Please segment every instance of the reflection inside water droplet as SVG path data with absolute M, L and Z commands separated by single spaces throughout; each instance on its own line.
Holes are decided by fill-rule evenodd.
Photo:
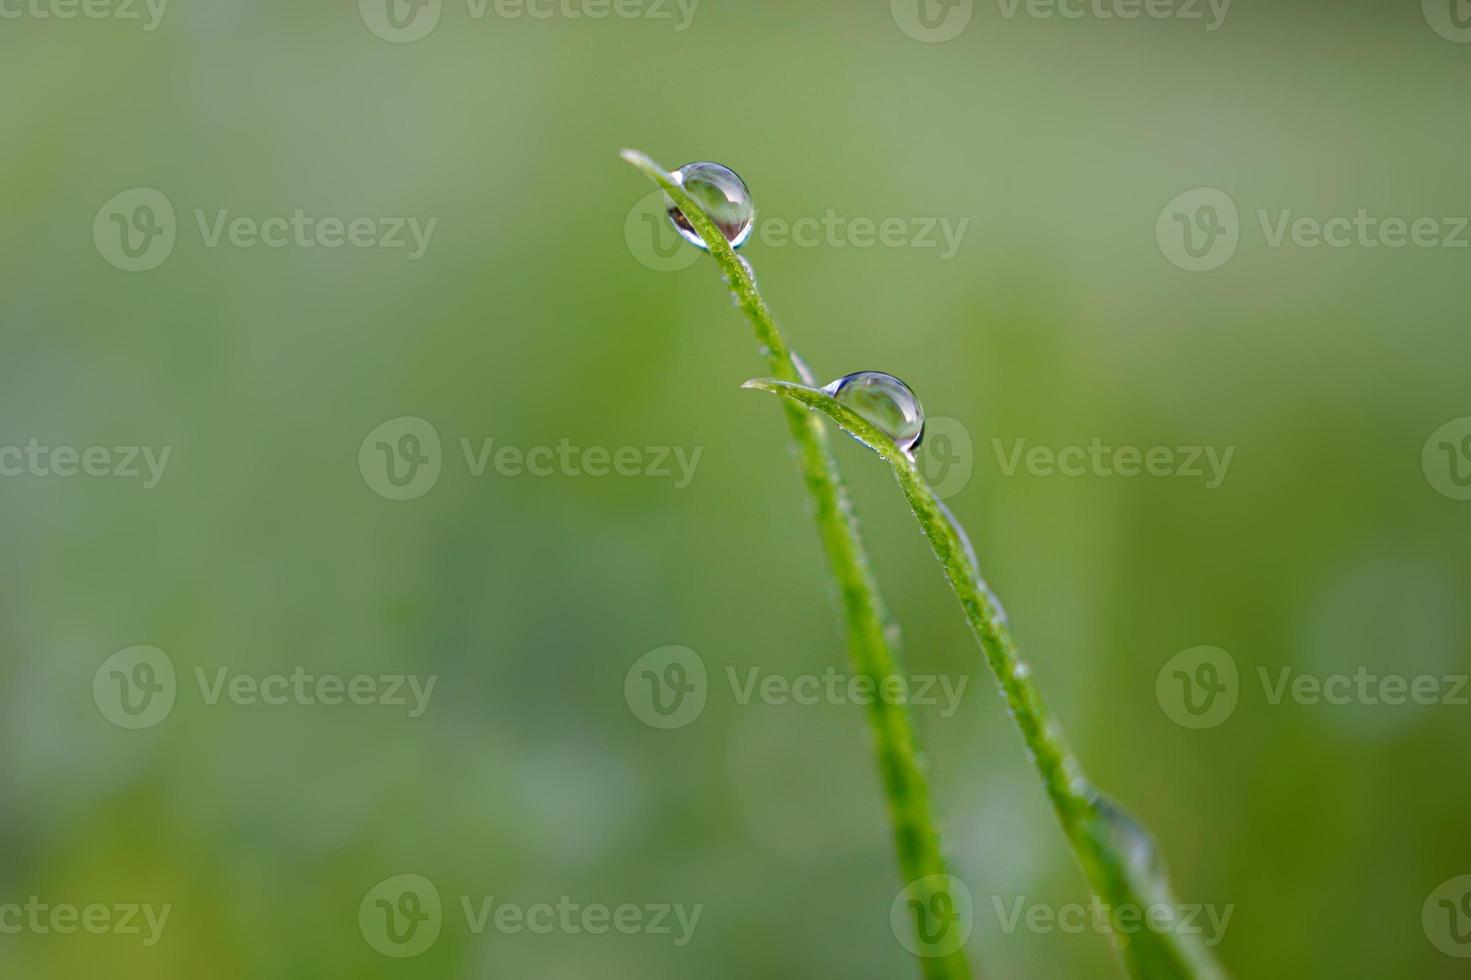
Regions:
M 883 372 L 866 371 L 847 375 L 828 385 L 824 390 L 836 400 L 852 410 L 886 435 L 904 452 L 911 455 L 920 446 L 924 432 L 924 416 L 922 407 L 915 393 L 899 378 Z
M 748 240 L 754 224 L 754 205 L 747 185 L 735 172 L 720 164 L 711 162 L 694 162 L 680 168 L 671 174 L 681 186 L 704 210 L 733 248 L 740 248 Z M 672 199 L 665 195 L 669 218 L 680 235 L 690 243 L 702 248 L 706 247 L 704 241 Z

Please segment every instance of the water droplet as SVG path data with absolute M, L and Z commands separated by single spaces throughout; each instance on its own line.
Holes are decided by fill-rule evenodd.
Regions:
M 974 547 L 967 533 L 944 501 L 936 500 L 938 508 L 961 543 L 974 575 L 974 581 L 989 601 L 1000 624 L 1009 627 L 1009 617 L 997 594 L 992 590 L 980 571 L 980 564 Z
M 720 164 L 711 162 L 694 162 L 680 168 L 671 174 L 681 186 L 704 210 L 733 248 L 740 248 L 748 239 L 754 225 L 754 205 L 747 185 L 735 172 Z M 666 194 L 666 203 L 670 220 L 683 239 L 704 249 L 706 244 L 675 203 Z
M 1158 848 L 1153 838 L 1131 814 L 1118 804 L 1101 794 L 1096 794 L 1092 801 L 1095 810 L 1105 825 L 1105 840 L 1120 856 L 1131 872 L 1153 885 L 1162 886 L 1166 877 Z
M 851 409 L 891 439 L 901 450 L 910 455 L 920 446 L 924 432 L 924 416 L 922 407 L 915 393 L 899 378 L 883 372 L 866 371 L 847 375 L 828 385 L 823 389 L 836 400 Z

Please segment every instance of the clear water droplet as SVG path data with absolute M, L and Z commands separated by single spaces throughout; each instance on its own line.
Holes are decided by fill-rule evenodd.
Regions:
M 974 575 L 974 581 L 989 601 L 1000 624 L 1009 627 L 1009 616 L 999 597 L 991 588 L 982 574 L 977 554 L 969 536 L 947 505 L 943 501 L 935 500 L 938 508 L 961 543 Z
M 1122 858 L 1126 866 L 1136 875 L 1153 885 L 1164 885 L 1165 874 L 1158 847 L 1153 838 L 1129 812 L 1106 796 L 1097 793 L 1093 798 L 1093 807 L 1106 826 L 1106 840 Z
M 733 248 L 740 248 L 749 238 L 754 225 L 754 205 L 748 186 L 734 171 L 720 164 L 711 162 L 697 162 L 684 165 L 671 175 L 695 201 L 699 203 Z M 704 241 L 672 199 L 666 195 L 666 204 L 670 221 L 685 240 L 701 248 L 706 248 Z
M 823 388 L 829 395 L 855 412 L 886 435 L 905 453 L 911 455 L 920 446 L 924 432 L 924 416 L 922 407 L 915 393 L 900 379 L 884 372 L 864 371 L 845 376 Z

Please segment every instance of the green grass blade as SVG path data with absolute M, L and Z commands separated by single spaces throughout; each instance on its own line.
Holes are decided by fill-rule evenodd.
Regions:
M 1116 805 L 1097 794 L 1087 782 L 1058 725 L 1052 719 L 1029 667 L 1018 657 L 1005 616 L 980 574 L 963 530 L 929 488 L 912 459 L 871 423 L 820 389 L 778 378 L 747 381 L 746 387 L 771 392 L 830 419 L 889 463 L 907 500 L 960 602 L 1031 754 L 1066 835 L 1092 887 L 1102 901 L 1113 908 L 1147 909 L 1156 904 L 1176 908 L 1152 841 L 1138 824 Z M 1114 933 L 1122 957 L 1131 975 L 1142 980 L 1213 980 L 1225 976 L 1197 936 L 1175 929 L 1157 932 L 1145 928 L 1131 934 Z
M 784 405 L 807 489 L 814 503 L 819 535 L 838 588 L 850 658 L 855 674 L 879 683 L 886 677 L 905 675 L 897 650 L 897 632 L 892 629 L 858 531 L 852 505 L 838 470 L 822 422 L 795 404 Z M 893 832 L 900 868 L 907 886 L 919 882 L 920 893 L 910 895 L 926 905 L 931 895 L 925 880 L 946 873 L 926 779 L 909 707 L 874 698 L 867 712 Z M 811 377 L 786 344 L 747 264 L 737 255 L 712 222 L 667 171 L 641 153 L 628 150 L 621 155 L 669 194 L 704 240 L 751 325 L 772 373 L 786 381 L 811 383 Z M 923 976 L 932 980 L 958 980 L 972 977 L 963 950 L 920 959 Z

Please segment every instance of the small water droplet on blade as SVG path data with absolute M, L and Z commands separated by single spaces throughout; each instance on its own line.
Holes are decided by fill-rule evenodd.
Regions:
M 754 225 L 754 205 L 748 186 L 735 172 L 720 164 L 711 162 L 694 162 L 681 167 L 671 174 L 688 195 L 694 199 L 716 225 L 733 248 L 740 248 L 749 238 Z M 673 200 L 666 195 L 666 204 L 670 221 L 685 240 L 703 249 L 705 242 Z
M 1165 874 L 1157 845 L 1152 837 L 1132 815 L 1118 804 L 1101 794 L 1096 794 L 1092 801 L 1095 810 L 1106 827 L 1106 841 L 1120 856 L 1130 871 L 1154 886 L 1163 886 L 1165 879 Z
M 911 455 L 920 446 L 924 432 L 924 413 L 917 396 L 901 379 L 883 372 L 865 371 L 844 376 L 823 388 L 828 394 L 866 420 L 890 439 L 905 453 Z

